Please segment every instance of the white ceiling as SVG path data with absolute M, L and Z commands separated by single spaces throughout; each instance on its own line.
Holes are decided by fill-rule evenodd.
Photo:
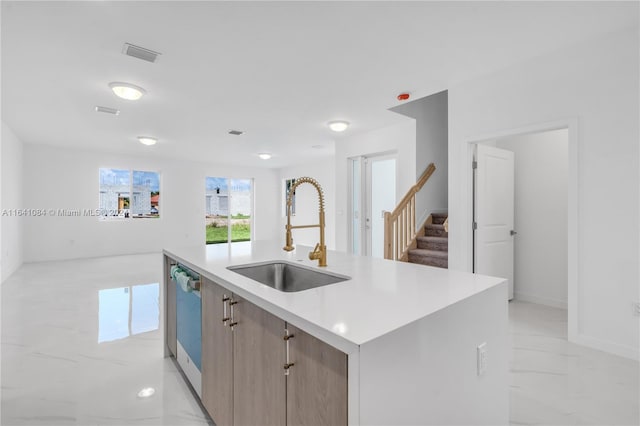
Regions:
M 413 100 L 454 86 L 458 82 L 606 33 L 638 24 L 638 2 L 468 2 L 349 2 L 106 2 L 2 2 L 2 118 L 24 142 L 264 167 L 280 167 L 332 154 L 339 138 L 390 125 L 406 118 L 387 110 L 397 105 L 396 94 L 409 90 Z M 137 102 L 118 100 L 106 85 L 112 81 L 125 81 L 145 87 L 149 94 Z M 125 41 L 163 53 L 155 65 L 121 54 Z M 325 127 L 331 119 L 346 119 L 353 125 L 339 137 Z M 161 142 L 148 148 L 136 142 L 137 135 L 153 135 Z M 96 104 L 121 109 L 120 117 L 94 112 Z M 259 152 L 273 152 L 273 160 L 264 161 L 257 158 Z M 240 137 L 226 134 L 231 128 L 247 131 Z

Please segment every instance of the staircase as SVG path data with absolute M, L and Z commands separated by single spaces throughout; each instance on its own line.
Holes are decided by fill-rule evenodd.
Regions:
M 428 220 L 424 228 L 424 236 L 416 236 L 417 248 L 410 249 L 408 252 L 408 262 L 415 263 L 444 268 L 448 268 L 448 234 L 445 223 L 448 217 L 448 213 L 431 213 L 431 224 Z

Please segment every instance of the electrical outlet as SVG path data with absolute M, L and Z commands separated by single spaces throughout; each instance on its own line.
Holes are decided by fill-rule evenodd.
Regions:
M 635 316 L 640 316 L 640 302 L 637 302 L 633 304 L 633 312 Z
M 487 344 L 488 343 L 484 342 L 477 346 L 477 376 L 481 376 L 485 374 L 487 369 L 487 361 L 488 363 L 487 354 Z

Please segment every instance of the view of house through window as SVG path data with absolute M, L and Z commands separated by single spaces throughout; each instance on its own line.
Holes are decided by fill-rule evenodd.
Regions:
M 206 243 L 210 244 L 245 241 L 251 240 L 252 209 L 252 179 L 232 179 L 221 177 L 206 177 L 205 206 Z
M 103 168 L 99 168 L 99 203 L 100 215 L 101 219 L 120 218 L 158 218 L 160 214 L 160 174 L 156 172 Z

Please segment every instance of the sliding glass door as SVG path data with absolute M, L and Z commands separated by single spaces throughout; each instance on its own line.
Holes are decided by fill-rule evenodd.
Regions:
M 252 211 L 253 207 L 252 184 L 252 179 L 232 179 L 224 177 L 207 177 L 205 185 L 205 206 L 206 244 L 214 244 L 231 242 L 250 241 L 252 237 Z

